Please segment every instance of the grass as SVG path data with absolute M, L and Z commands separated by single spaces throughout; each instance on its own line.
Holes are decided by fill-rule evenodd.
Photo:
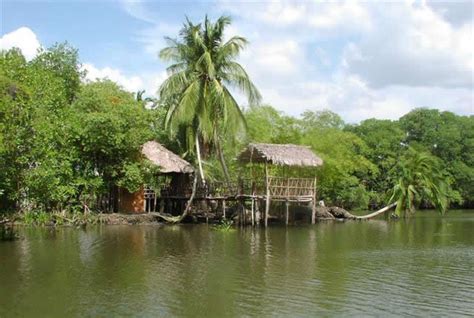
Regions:
M 85 226 L 89 224 L 96 224 L 100 223 L 100 219 L 98 214 L 93 213 L 71 212 L 67 213 L 57 212 L 35 211 L 27 211 L 29 212 L 20 213 L 17 219 L 22 222 L 26 225 L 45 226 L 69 225 L 76 226 Z
M 219 224 L 213 225 L 212 229 L 220 231 L 227 232 L 235 230 L 233 227 L 234 223 L 232 220 L 224 219 Z

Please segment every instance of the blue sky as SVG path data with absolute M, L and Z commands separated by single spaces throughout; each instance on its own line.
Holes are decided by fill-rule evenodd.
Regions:
M 291 115 L 299 115 L 305 110 L 330 109 L 340 114 L 347 122 L 356 122 L 370 117 L 395 119 L 416 107 L 433 107 L 469 115 L 474 113 L 473 73 L 474 67 L 473 3 L 469 1 L 444 2 L 406 1 L 386 3 L 377 2 L 266 1 L 207 1 L 203 2 L 177 1 L 22 1 L 2 0 L 0 48 L 20 47 L 29 59 L 39 46 L 47 47 L 56 42 L 67 41 L 78 49 L 89 79 L 107 77 L 116 81 L 128 90 L 146 89 L 148 95 L 154 94 L 159 85 L 166 77 L 165 65 L 157 58 L 157 53 L 164 45 L 163 36 L 176 36 L 186 16 L 197 22 L 207 14 L 213 19 L 225 13 L 234 19 L 228 31 L 228 36 L 238 34 L 249 38 L 250 44 L 240 59 L 262 94 L 264 101 Z M 246 101 L 239 97 L 241 104 L 246 106 Z

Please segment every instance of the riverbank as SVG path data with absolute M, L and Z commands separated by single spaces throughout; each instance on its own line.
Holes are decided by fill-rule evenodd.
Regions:
M 127 225 L 140 224 L 147 225 L 163 223 L 157 216 L 151 213 L 141 214 L 103 213 L 58 213 L 36 212 L 29 212 L 25 214 L 21 213 L 11 214 L 0 220 L 0 225 L 8 226 L 9 225 L 47 226 L 83 226 L 100 224 L 109 225 Z
M 74 213 L 58 212 L 60 213 L 53 212 L 35 211 L 24 213 L 12 213 L 0 219 L 0 225 L 22 225 L 45 226 L 83 226 L 99 224 L 110 225 L 133 225 L 137 224 L 144 225 L 153 225 L 167 223 L 163 219 L 163 215 L 156 213 L 126 214 L 124 213 L 95 213 L 91 212 L 87 213 L 78 212 Z M 343 209 L 338 207 L 317 207 L 316 212 L 316 221 L 326 220 L 345 219 L 354 220 L 358 217 Z M 193 215 L 186 219 L 187 223 L 218 223 L 222 221 L 221 217 L 214 214 L 210 214 L 206 216 Z M 229 219 L 237 223 L 241 223 L 238 216 Z

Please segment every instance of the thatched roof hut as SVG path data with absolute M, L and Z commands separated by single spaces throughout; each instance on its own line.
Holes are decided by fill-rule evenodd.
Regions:
M 142 154 L 149 160 L 156 165 L 160 167 L 160 172 L 164 174 L 175 173 L 189 174 L 194 172 L 192 165 L 177 155 L 167 149 L 157 142 L 155 141 L 147 141 L 142 147 Z
M 314 153 L 309 147 L 300 145 L 288 144 L 276 144 L 254 143 L 250 143 L 247 147 L 238 157 L 238 161 L 245 163 L 265 163 L 284 166 L 305 166 L 314 167 L 323 165 L 323 160 Z

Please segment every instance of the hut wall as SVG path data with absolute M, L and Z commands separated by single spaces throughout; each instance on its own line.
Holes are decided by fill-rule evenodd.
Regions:
M 144 213 L 144 203 L 145 205 L 144 196 L 144 188 L 142 187 L 137 192 L 131 193 L 127 190 L 123 188 L 119 188 L 119 213 Z

